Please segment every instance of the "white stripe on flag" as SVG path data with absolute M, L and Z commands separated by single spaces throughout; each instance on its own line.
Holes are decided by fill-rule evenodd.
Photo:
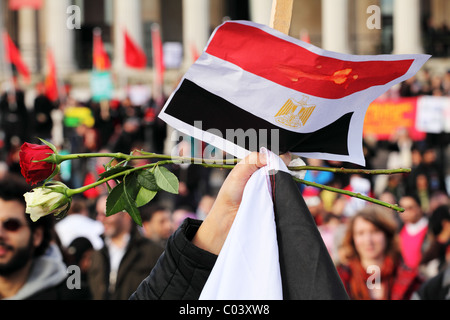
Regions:
M 235 219 L 221 251 L 200 296 L 200 300 L 282 300 L 283 296 L 278 251 L 278 246 L 270 182 L 268 178 L 270 169 L 288 171 L 285 165 L 279 157 L 263 149 L 260 151 L 267 154 L 268 165 L 254 173 L 248 182 L 245 188 L 242 201 Z

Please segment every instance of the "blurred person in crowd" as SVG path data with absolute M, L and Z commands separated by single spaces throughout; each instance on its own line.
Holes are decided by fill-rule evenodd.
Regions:
M 419 95 L 421 90 L 421 86 L 416 76 L 414 76 L 400 83 L 400 96 L 405 97 L 413 97 Z
M 37 222 L 32 222 L 29 215 L 25 213 L 26 205 L 23 195 L 31 189 L 20 176 L 9 176 L 0 182 L 0 299 L 25 300 L 46 300 L 83 299 L 78 290 L 70 290 L 67 285 L 68 275 L 66 267 L 62 259 L 61 252 L 57 252 L 52 244 L 55 240 L 54 217 L 50 215 L 40 218 Z
M 419 199 L 420 201 L 420 205 L 422 210 L 426 215 L 429 211 L 430 207 L 431 196 L 429 186 L 428 179 L 426 175 L 422 173 L 421 173 L 416 176 L 416 192 L 415 192 Z
M 51 114 L 52 110 L 54 110 L 55 106 L 49 98 L 45 94 L 45 84 L 41 82 L 36 85 L 37 96 L 34 100 L 34 105 L 33 116 L 35 120 L 34 127 L 35 135 L 46 140 L 50 140 L 52 135 L 53 121 Z
M 164 248 L 168 239 L 172 233 L 172 227 L 171 214 L 169 210 L 163 206 L 155 204 L 149 204 L 140 208 L 139 209 L 141 213 L 142 221 L 142 230 L 145 237 L 151 240 L 159 245 Z
M 358 300 L 409 300 L 413 292 L 417 290 L 422 281 L 417 271 L 409 268 L 403 263 L 401 255 L 397 245 L 397 224 L 391 213 L 383 208 L 374 205 L 370 205 L 359 211 L 349 220 L 348 228 L 344 237 L 342 246 L 346 255 L 345 260 L 337 266 L 338 272 L 351 299 Z
M 383 192 L 388 192 L 392 194 L 396 199 L 400 199 L 406 192 L 406 190 L 403 183 L 403 178 L 401 174 L 390 174 L 387 178 L 387 184 Z
M 77 196 L 72 198 L 72 203 L 66 217 L 56 223 L 55 228 L 63 247 L 68 249 L 69 245 L 77 238 L 82 237 L 86 237 L 97 251 L 103 247 L 103 241 L 101 237 L 104 231 L 104 228 L 101 222 L 95 220 L 89 217 L 89 213 L 86 200 L 83 196 Z
M 90 107 L 92 111 L 95 121 L 94 128 L 98 131 L 99 137 L 99 144 L 100 148 L 108 147 L 113 140 L 115 131 L 115 127 L 120 121 L 117 114 L 117 108 L 113 108 L 114 103 L 106 100 L 99 103 L 90 101 Z
M 205 219 L 212 207 L 216 198 L 216 197 L 209 194 L 206 194 L 201 197 L 195 213 L 198 219 L 203 220 Z
M 438 75 L 433 75 L 431 79 L 431 95 L 436 96 L 443 96 L 444 94 L 444 89 L 442 84 L 442 80 L 444 80 Z
M 13 143 L 13 139 L 18 140 L 15 144 L 20 145 L 28 139 L 29 129 L 29 115 L 25 103 L 25 95 L 22 89 L 19 88 L 16 81 L 14 81 L 14 89 L 8 88 L 7 89 L 0 98 L 0 129 L 5 133 L 4 142 L 6 153 L 9 153 Z
M 445 205 L 450 205 L 450 199 L 448 195 L 443 191 L 437 191 L 433 193 L 432 194 L 430 200 L 430 213 L 434 212 L 438 207 Z
M 332 172 L 322 171 L 311 170 L 307 170 L 305 175 L 304 180 L 321 184 L 325 185 L 332 181 L 334 175 Z M 314 196 L 318 196 L 320 192 L 320 189 L 314 187 L 308 186 L 301 186 L 302 190 L 302 193 L 304 197 Z M 323 160 L 319 159 L 313 159 L 307 158 L 307 166 L 324 166 L 325 164 Z
M 388 191 L 383 191 L 378 197 L 379 200 L 390 204 L 398 204 L 398 200 L 393 193 L 392 193 Z M 396 230 L 400 231 L 403 226 L 403 222 L 399 215 L 397 211 L 392 210 L 391 213 L 392 211 L 393 216 L 397 223 L 398 227 L 398 229 Z
M 91 184 L 99 180 L 101 174 L 105 172 L 105 165 L 107 165 L 110 159 L 106 157 L 97 157 L 99 158 L 86 159 L 85 164 L 87 172 L 84 177 L 83 185 L 87 185 Z M 96 201 L 99 196 L 108 192 L 106 184 L 102 184 L 96 187 L 87 190 L 82 194 L 88 199 L 88 205 L 90 206 Z M 106 148 L 102 148 L 97 152 L 104 153 L 109 153 L 112 151 Z M 108 184 L 112 188 L 117 184 L 113 181 L 109 181 Z
M 122 212 L 106 217 L 106 203 L 107 195 L 99 197 L 96 208 L 98 213 L 96 218 L 104 224 L 104 245 L 102 249 L 94 251 L 91 258 L 91 264 L 88 273 L 88 282 L 92 294 L 92 298 L 96 300 L 127 300 L 136 289 L 140 283 L 150 272 L 164 250 L 159 245 L 141 235 L 128 213 Z
M 443 87 L 445 97 L 446 96 L 450 96 L 450 70 L 446 70 L 448 71 L 445 73 L 442 85 Z
M 410 168 L 412 164 L 412 156 L 411 152 L 413 145 L 413 141 L 410 136 L 409 132 L 407 128 L 400 128 L 390 137 L 389 148 L 389 154 L 386 165 L 388 169 L 397 168 Z
M 404 224 L 399 233 L 400 250 L 406 265 L 411 268 L 418 268 L 420 264 L 424 250 L 427 244 L 428 224 L 428 220 L 421 207 L 419 198 L 413 194 L 409 194 L 399 198 L 399 205 L 406 210 L 399 215 Z
M 444 174 L 441 169 L 441 166 L 438 161 L 436 149 L 433 147 L 427 147 L 423 153 L 423 159 L 421 168 L 421 172 L 427 176 L 430 192 L 440 191 L 438 190 L 444 191 L 446 190 L 445 186 L 445 182 Z
M 151 127 L 152 129 L 152 133 L 154 152 L 160 154 L 164 154 L 164 144 L 167 137 L 167 126 L 166 122 L 159 118 L 158 116 L 164 104 L 164 100 L 162 103 L 157 103 L 155 100 L 151 99 L 150 106 L 148 109 L 148 113 L 153 113 L 155 117 Z
M 8 172 L 11 173 L 17 174 L 21 175 L 20 161 L 20 157 L 19 155 L 21 146 L 21 142 L 19 138 L 14 136 L 11 140 L 10 147 L 9 151 L 6 157 L 6 161 L 8 168 Z
M 352 192 L 361 194 L 366 196 L 373 197 L 372 192 L 371 184 L 369 180 L 359 174 L 352 174 L 350 178 L 350 183 L 344 189 Z M 354 197 L 347 196 L 347 202 L 344 209 L 343 214 L 344 216 L 349 217 L 353 216 L 356 212 L 366 206 L 367 202 L 361 199 Z
M 133 105 L 130 98 L 126 97 L 119 106 L 118 111 L 118 119 L 120 119 L 120 123 L 118 136 L 112 148 L 114 152 L 122 152 L 127 154 L 131 151 L 131 147 L 135 142 L 144 140 L 145 135 L 144 130 L 142 125 L 143 121 L 143 114 L 141 108 L 138 106 Z
M 448 264 L 446 268 L 430 279 L 427 280 L 413 295 L 411 299 L 414 300 L 450 300 L 450 264 Z
M 175 209 L 172 213 L 172 230 L 174 230 L 178 229 L 187 218 L 196 219 L 197 219 L 197 215 L 188 208 L 178 207 L 180 208 L 175 208 Z
M 338 249 L 342 241 L 343 236 L 346 228 L 346 224 L 342 222 L 341 217 L 332 213 L 327 213 L 323 219 L 323 223 L 317 227 L 333 261 L 336 265 L 340 262 L 339 257 Z
M 174 200 L 174 207 L 188 206 L 191 212 L 197 208 L 202 194 L 205 194 L 208 189 L 208 183 L 211 170 L 202 166 L 196 165 L 186 162 L 183 163 L 175 164 L 167 168 L 176 175 L 179 181 L 179 191 Z M 193 157 L 191 150 L 191 144 L 186 140 L 182 140 L 176 147 L 178 151 L 174 155 L 182 157 Z
M 0 161 L 0 180 L 2 180 L 7 176 L 8 172 L 8 166 L 6 162 L 2 161 Z
M 88 238 L 82 237 L 78 237 L 73 240 L 68 246 L 66 250 L 66 262 L 68 266 L 75 266 L 79 267 L 80 273 L 80 286 L 78 290 L 83 290 L 79 293 L 87 300 L 93 299 L 89 287 L 87 280 L 87 274 L 91 264 L 91 256 L 94 250 L 91 242 Z
M 450 300 L 450 207 L 447 205 L 443 205 L 435 210 L 430 219 L 430 227 L 434 235 L 436 235 L 434 243 L 431 252 L 438 255 L 438 259 L 440 260 L 440 265 L 437 274 L 426 281 L 413 295 L 412 299 L 429 300 Z
M 416 144 L 414 144 L 411 149 L 411 172 L 409 173 L 403 178 L 404 190 L 405 193 L 411 193 L 415 192 L 416 188 L 416 176 L 424 171 L 422 170 L 423 166 L 423 150 Z
M 446 263 L 448 263 L 450 256 L 450 207 L 448 204 L 440 206 L 433 211 L 429 219 L 429 245 L 426 251 L 422 254 L 421 264 L 425 264 L 433 260 L 437 261 L 436 272 L 441 271 L 445 268 Z
M 308 196 L 304 197 L 305 202 L 317 226 L 323 225 L 322 224 L 326 213 L 322 199 L 319 194 L 314 196 Z

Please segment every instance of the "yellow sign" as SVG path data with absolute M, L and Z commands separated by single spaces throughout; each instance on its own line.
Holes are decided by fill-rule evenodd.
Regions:
M 308 96 L 303 96 L 302 100 L 296 101 L 290 98 L 281 108 L 275 116 L 276 121 L 284 125 L 294 128 L 305 126 L 309 118 L 314 110 L 316 106 L 308 104 Z

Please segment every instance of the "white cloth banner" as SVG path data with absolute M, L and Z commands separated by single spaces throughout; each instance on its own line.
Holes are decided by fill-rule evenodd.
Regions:
M 267 153 L 268 165 L 255 172 L 249 180 L 245 188 L 241 205 L 222 249 L 200 296 L 200 300 L 283 300 L 279 260 L 277 237 L 271 190 L 270 177 L 271 170 L 281 170 L 289 172 L 283 161 L 273 153 L 263 148 L 261 152 Z
M 448 116 L 450 115 L 450 97 L 424 96 L 418 98 L 417 104 L 416 127 L 417 130 L 429 133 L 433 133 L 450 132 L 450 121 Z

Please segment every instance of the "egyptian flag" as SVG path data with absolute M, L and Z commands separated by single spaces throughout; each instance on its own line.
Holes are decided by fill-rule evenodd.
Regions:
M 278 156 L 262 147 L 262 152 L 267 154 L 268 164 L 254 173 L 248 181 L 244 191 L 242 201 L 231 228 L 214 266 L 204 286 L 200 296 L 201 300 L 339 300 L 349 299 L 348 296 L 313 218 L 309 211 L 301 194 L 286 166 Z
M 430 55 L 393 55 L 359 56 L 326 51 L 265 26 L 245 21 L 227 21 L 214 31 L 202 55 L 191 67 L 169 99 L 160 115 L 163 120 L 176 129 L 225 151 L 239 158 L 243 158 L 251 151 L 256 151 L 263 146 L 278 154 L 289 152 L 305 157 L 350 162 L 365 166 L 362 148 L 362 136 L 365 113 L 370 103 L 392 86 L 413 76 L 428 59 Z
M 127 66 L 134 68 L 140 69 L 144 69 L 147 65 L 147 59 L 145 53 L 133 40 L 125 30 L 124 33 L 124 44 L 125 42 L 124 51 L 125 62 Z
M 21 56 L 20 52 L 10 37 L 7 32 L 3 32 L 3 37 L 4 45 L 6 53 L 6 61 L 14 65 L 16 68 L 19 74 L 20 74 L 24 77 L 25 81 L 29 83 L 30 81 L 30 72 L 27 66 L 24 62 Z
M 106 51 L 105 51 L 101 35 L 101 29 L 97 28 L 95 28 L 93 32 L 93 69 L 99 71 L 103 71 L 108 70 L 111 68 L 111 64 L 110 59 Z

